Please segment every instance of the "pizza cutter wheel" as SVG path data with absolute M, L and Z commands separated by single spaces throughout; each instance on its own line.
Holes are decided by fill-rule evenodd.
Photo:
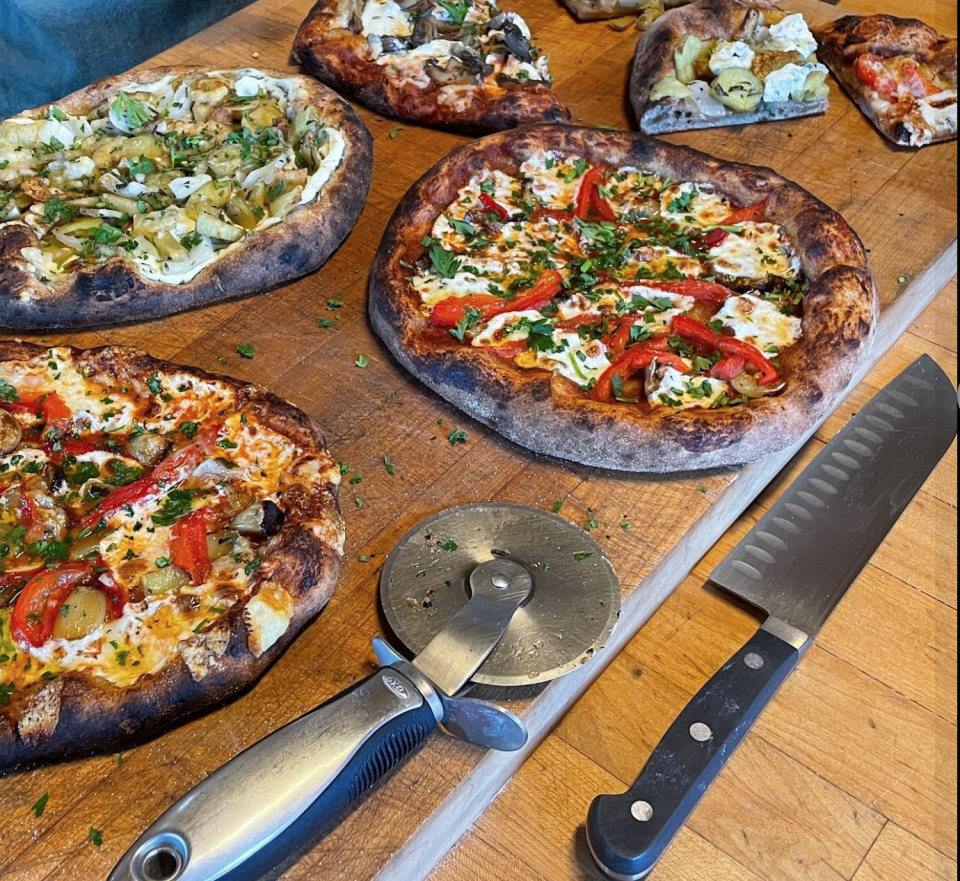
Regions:
M 533 578 L 532 594 L 514 614 L 502 637 L 471 682 L 491 686 L 522 686 L 551 681 L 585 664 L 606 643 L 618 620 L 621 597 L 619 580 L 602 550 L 584 531 L 556 515 L 526 506 L 504 503 L 478 503 L 447 509 L 418 524 L 403 536 L 387 559 L 381 578 L 380 597 L 385 617 L 395 637 L 414 655 L 418 655 L 470 599 L 469 578 L 478 565 L 494 559 L 509 560 L 522 566 Z
M 408 662 L 383 640 L 373 640 L 382 668 L 344 693 L 253 745 L 198 785 L 157 820 L 128 851 L 110 875 L 109 881 L 247 881 L 267 875 L 407 756 L 439 725 L 455 736 L 492 749 L 519 750 L 528 741 L 523 721 L 495 704 L 458 695 L 469 682 L 513 686 L 545 682 L 579 667 L 601 648 L 617 622 L 621 595 L 614 571 L 599 547 L 584 532 L 550 513 L 511 504 L 490 503 L 463 506 L 436 514 L 407 533 L 387 559 L 381 582 L 381 601 L 390 626 L 416 657 Z

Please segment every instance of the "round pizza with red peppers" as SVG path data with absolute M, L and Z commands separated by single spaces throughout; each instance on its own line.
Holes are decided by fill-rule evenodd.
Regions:
M 370 310 L 375 329 L 404 366 L 448 400 L 517 443 L 535 451 L 591 465 L 631 471 L 677 471 L 745 463 L 784 448 L 799 438 L 835 404 L 855 373 L 871 340 L 878 310 L 876 286 L 860 241 L 839 215 L 797 186 L 769 170 L 727 162 L 639 135 L 563 126 L 535 126 L 483 138 L 454 151 L 423 177 L 402 200 L 387 230 L 370 277 Z
M 0 771 L 21 763 L 84 751 L 107 750 L 153 733 L 251 684 L 328 601 L 342 561 L 343 529 L 337 498 L 339 472 L 315 423 L 298 409 L 253 385 L 156 360 L 129 348 L 110 347 L 87 351 L 0 342 Z

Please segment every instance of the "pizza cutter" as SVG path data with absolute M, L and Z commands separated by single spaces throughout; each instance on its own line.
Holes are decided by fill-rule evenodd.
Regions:
M 374 638 L 374 650 L 382 667 L 370 677 L 246 750 L 197 786 L 157 820 L 117 864 L 108 881 L 236 881 L 261 877 L 309 841 L 344 809 L 402 761 L 439 725 L 455 737 L 493 750 L 520 750 L 527 742 L 527 730 L 516 716 L 489 702 L 460 696 L 468 683 L 501 686 L 533 685 L 557 678 L 588 662 L 609 638 L 619 618 L 620 588 L 615 572 L 599 546 L 580 529 L 555 515 L 519 505 L 483 502 L 442 511 L 411 529 L 391 552 L 381 573 L 380 600 L 386 618 L 397 639 L 415 656 L 410 662 L 383 639 Z

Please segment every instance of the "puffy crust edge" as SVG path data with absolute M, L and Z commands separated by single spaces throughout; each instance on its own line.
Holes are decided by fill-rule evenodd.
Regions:
M 284 635 L 257 657 L 250 650 L 250 631 L 244 615 L 247 603 L 237 604 L 208 631 L 192 639 L 185 659 L 183 653 L 158 673 L 144 677 L 131 687 L 120 688 L 84 672 L 67 672 L 51 682 L 32 686 L 26 706 L 33 714 L 24 737 L 11 715 L 0 712 L 0 774 L 23 765 L 75 755 L 120 749 L 145 740 L 252 686 L 324 607 L 334 592 L 342 560 L 343 524 L 336 483 L 330 481 L 309 496 L 301 492 L 287 509 L 288 519 L 271 542 L 264 564 L 257 572 L 252 597 L 264 581 L 280 585 L 293 596 L 293 614 Z M 119 377 L 149 376 L 153 371 L 188 371 L 201 379 L 223 382 L 236 389 L 238 404 L 254 410 L 268 427 L 288 437 L 312 455 L 329 459 L 322 430 L 310 417 L 286 401 L 252 384 L 159 360 L 131 348 L 110 346 L 78 352 L 79 360 L 98 370 L 107 370 Z M 48 348 L 17 341 L 0 341 L 0 361 L 32 358 Z M 329 524 L 325 538 L 319 538 L 301 524 L 307 518 Z M 191 672 L 191 665 L 207 674 L 198 681 Z
M 401 200 L 386 231 L 370 275 L 369 308 L 374 328 L 401 364 L 444 398 L 513 441 L 533 451 L 593 466 L 636 472 L 673 472 L 742 464 L 786 448 L 832 408 L 863 361 L 874 333 L 879 307 L 875 282 L 860 240 L 838 214 L 804 190 L 769 169 L 724 162 L 688 148 L 677 147 L 641 135 L 565 126 L 533 126 L 481 139 L 452 152 L 424 175 Z M 489 352 L 457 345 L 446 333 L 429 328 L 401 261 L 413 264 L 435 219 L 473 174 L 490 167 L 514 172 L 526 156 L 538 149 L 556 150 L 615 165 L 632 165 L 676 179 L 712 184 L 738 204 L 753 204 L 769 197 L 768 216 L 782 225 L 794 242 L 811 286 L 804 298 L 803 338 L 783 358 L 789 385 L 784 394 L 730 410 L 642 411 L 590 401 L 563 378 L 540 370 L 524 370 Z
M 508 91 L 493 101 L 485 101 L 479 91 L 473 91 L 471 107 L 465 110 L 442 105 L 436 99 L 437 90 L 395 86 L 386 76 L 383 67 L 363 57 L 359 50 L 367 40 L 347 29 L 331 27 L 331 21 L 343 0 L 318 0 L 301 25 L 294 42 L 293 57 L 322 82 L 346 93 L 378 113 L 400 119 L 472 132 L 498 131 L 527 123 L 567 121 L 571 116 L 549 86 L 525 86 Z
M 194 279 L 184 285 L 170 285 L 143 278 L 132 266 L 118 258 L 44 284 L 29 271 L 19 249 L 36 245 L 36 236 L 26 225 L 13 221 L 0 226 L 0 324 L 11 330 L 74 329 L 150 319 L 263 291 L 316 270 L 330 257 L 353 227 L 365 203 L 370 186 L 373 164 L 372 137 L 359 116 L 345 100 L 316 81 L 304 76 L 257 68 L 272 77 L 296 80 L 307 97 L 292 104 L 296 107 L 312 104 L 343 133 L 346 143 L 344 158 L 323 189 L 320 197 L 271 227 L 252 233 L 240 248 L 201 271 Z M 69 113 L 89 111 L 118 89 L 157 81 L 167 75 L 203 72 L 206 68 L 180 66 L 159 68 L 105 78 L 54 103 Z M 43 117 L 52 105 L 44 105 L 24 113 L 31 117 Z

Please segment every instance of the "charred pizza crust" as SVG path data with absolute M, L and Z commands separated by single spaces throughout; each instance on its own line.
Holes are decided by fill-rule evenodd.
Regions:
M 826 112 L 828 99 L 813 101 L 787 101 L 770 104 L 763 102 L 755 110 L 714 118 L 702 118 L 689 101 L 670 98 L 655 102 L 649 100 L 654 86 L 666 77 L 676 75 L 675 54 L 689 35 L 705 40 L 732 40 L 743 32 L 746 22 L 760 10 L 777 8 L 766 0 L 699 0 L 662 16 L 647 29 L 638 42 L 632 64 L 629 89 L 630 101 L 640 128 L 645 134 L 660 134 L 674 131 L 781 120 L 813 115 Z
M 271 541 L 247 600 L 234 606 L 211 628 L 180 644 L 176 657 L 157 674 L 143 676 L 131 687 L 119 687 L 86 672 L 68 670 L 53 680 L 37 682 L 10 707 L 0 707 L 0 773 L 21 765 L 83 753 L 114 750 L 143 740 L 251 686 L 325 606 L 334 591 L 342 561 L 343 529 L 336 481 L 317 486 L 292 485 L 284 494 L 285 523 Z M 278 397 L 251 384 L 159 360 L 131 348 L 112 346 L 77 352 L 78 360 L 94 372 L 108 372 L 122 381 L 143 381 L 155 374 L 173 370 L 230 386 L 237 393 L 237 407 L 247 407 L 265 426 L 285 436 L 322 463 L 331 460 L 320 427 L 302 411 Z M 263 651 L 246 610 L 251 599 L 266 587 L 283 590 L 293 597 L 293 613 L 286 631 Z M 17 341 L 1 341 L 0 361 L 30 359 L 48 349 Z M 302 525 L 307 520 L 323 523 L 323 529 L 311 531 Z
M 804 190 L 768 169 L 721 161 L 688 148 L 675 146 L 641 135 L 565 126 L 529 126 L 516 131 L 489 136 L 453 151 L 418 181 L 399 204 L 382 241 L 370 276 L 369 309 L 373 326 L 400 363 L 434 391 L 475 418 L 532 451 L 595 466 L 636 472 L 666 472 L 712 468 L 750 462 L 790 446 L 833 407 L 863 360 L 874 333 L 878 312 L 878 294 L 861 241 L 840 216 Z M 750 205 L 769 198 L 766 216 L 783 227 L 795 246 L 810 287 L 803 299 L 802 339 L 783 354 L 786 392 L 741 406 L 711 410 L 643 410 L 592 401 L 565 379 L 545 371 L 520 368 L 489 351 L 457 344 L 446 331 L 430 327 L 408 278 L 410 266 L 422 252 L 421 242 L 441 213 L 473 175 L 488 168 L 514 174 L 527 157 L 544 149 L 614 166 L 632 166 L 675 180 L 711 184 L 737 204 Z
M 40 280 L 20 253 L 22 248 L 38 246 L 37 235 L 21 221 L 0 222 L 0 326 L 14 330 L 73 329 L 157 318 L 185 310 L 264 291 L 315 270 L 327 260 L 351 230 L 366 201 L 372 175 L 372 138 L 354 109 L 338 95 L 308 77 L 296 76 L 300 102 L 291 102 L 294 107 L 313 105 L 327 122 L 339 129 L 347 142 L 343 159 L 314 201 L 294 211 L 277 224 L 248 234 L 240 247 L 204 269 L 189 282 L 173 285 L 144 278 L 131 263 L 116 258 L 46 282 Z M 165 67 L 105 78 L 54 103 L 70 114 L 84 114 L 124 88 L 159 81 L 166 76 L 202 72 L 198 67 Z M 23 113 L 33 119 L 45 118 L 53 103 Z M 267 75 L 289 80 L 292 75 L 264 70 Z
M 366 50 L 368 43 L 354 20 L 350 27 L 340 27 L 336 21 L 346 0 L 318 0 L 300 27 L 293 46 L 293 57 L 322 82 L 345 93 L 379 113 L 401 119 L 473 132 L 497 131 L 528 123 L 566 121 L 570 115 L 548 85 L 526 85 L 500 90 L 494 96 L 479 88 L 468 88 L 462 91 L 460 100 L 468 100 L 467 105 L 438 102 L 439 87 L 435 84 L 423 89 L 408 82 L 398 86 L 386 76 L 383 67 L 370 59 Z
M 871 102 L 869 92 L 856 75 L 854 64 L 861 54 L 870 53 L 885 58 L 901 55 L 909 55 L 929 65 L 956 84 L 958 51 L 956 38 L 947 38 L 920 20 L 879 14 L 870 16 L 848 15 L 815 29 L 815 34 L 820 45 L 820 55 L 850 96 L 881 133 L 896 145 L 910 146 L 911 134 L 900 119 L 879 114 Z M 950 141 L 958 136 L 954 133 L 933 138 L 931 143 Z

